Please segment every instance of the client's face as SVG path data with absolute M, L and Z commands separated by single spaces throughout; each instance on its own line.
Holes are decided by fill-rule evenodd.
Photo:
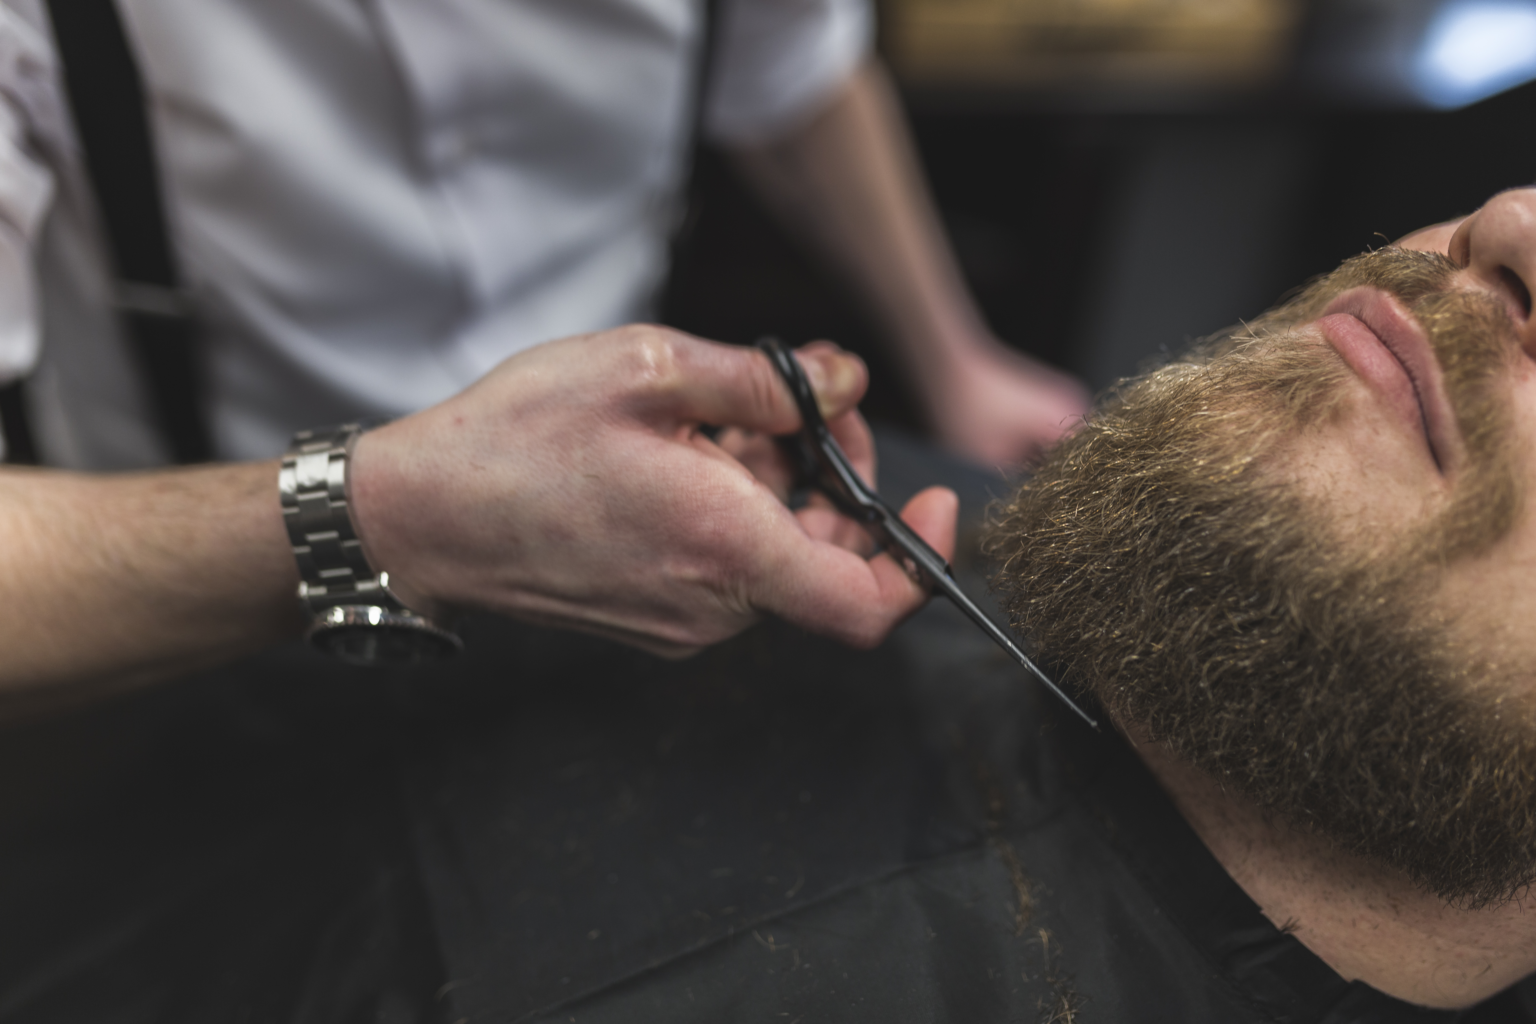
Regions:
M 1066 675 L 1096 693 L 1111 713 L 1292 822 L 1398 867 L 1443 896 L 1474 904 L 1510 896 L 1536 879 L 1536 630 L 1536 516 L 1522 498 L 1536 483 L 1536 337 L 1526 282 L 1536 283 L 1536 191 L 1501 194 L 1466 222 L 1419 232 L 1393 247 L 1355 258 L 1265 318 L 1121 389 L 1076 437 L 1063 444 L 999 516 L 990 542 L 1014 622 Z

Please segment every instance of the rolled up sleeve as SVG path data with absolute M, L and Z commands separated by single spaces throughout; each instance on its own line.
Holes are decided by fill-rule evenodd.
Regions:
M 867 0 L 723 0 L 713 77 L 705 113 L 705 129 L 710 138 L 726 145 L 766 142 L 788 131 L 810 116 L 842 85 L 869 53 L 873 32 L 873 13 Z
M 34 249 L 54 194 L 54 175 L 37 150 L 39 130 L 56 130 L 60 115 L 58 81 L 51 43 L 34 9 L 20 14 L 11 3 L 0 3 L 0 384 L 25 376 L 37 362 L 40 334 Z M 39 129 L 40 122 L 49 122 L 49 129 Z

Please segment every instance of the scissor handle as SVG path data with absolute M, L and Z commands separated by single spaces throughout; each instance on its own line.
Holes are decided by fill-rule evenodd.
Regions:
M 802 427 L 798 434 L 782 439 L 794 457 L 800 484 L 820 491 L 828 496 L 841 512 L 867 525 L 875 525 L 884 518 L 895 516 L 874 491 L 863 480 L 852 466 L 828 427 L 808 378 L 788 347 L 774 336 L 758 339 L 755 346 L 765 353 L 789 388 L 801 415 Z
M 799 433 L 780 439 L 796 461 L 801 484 L 826 494 L 842 513 L 864 524 L 875 540 L 905 564 L 924 587 L 941 592 L 1013 658 L 1039 679 L 1050 691 L 1097 731 L 1098 724 L 1023 652 L 1010 635 L 965 594 L 954 577 L 950 564 L 911 528 L 900 517 L 856 472 L 825 422 L 809 380 L 790 351 L 777 337 L 761 337 L 755 345 L 767 355 L 795 398 L 803 423 Z
M 766 354 L 781 378 L 789 388 L 801 415 L 803 429 L 828 430 L 810 382 L 789 348 L 777 336 L 764 336 L 755 341 L 754 346 Z
M 790 389 L 801 414 L 802 428 L 798 435 L 784 439 L 795 453 L 802 484 L 825 493 L 843 513 L 864 524 L 881 544 L 903 555 L 925 584 L 931 587 L 941 578 L 951 576 L 949 563 L 899 518 L 898 514 L 859 476 L 831 432 L 821 412 L 809 380 L 788 347 L 775 337 L 764 337 L 755 344 L 767 354 Z

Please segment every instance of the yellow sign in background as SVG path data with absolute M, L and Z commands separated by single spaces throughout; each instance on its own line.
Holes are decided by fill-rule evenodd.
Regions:
M 1299 4 L 1291 0 L 886 0 L 883 6 L 886 50 L 901 77 L 916 84 L 1047 86 L 1178 86 L 1262 84 L 1283 68 L 1299 18 Z

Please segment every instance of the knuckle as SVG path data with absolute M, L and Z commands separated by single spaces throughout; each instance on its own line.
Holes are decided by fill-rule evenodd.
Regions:
M 685 355 L 682 336 L 667 329 L 651 325 L 633 325 L 627 329 L 629 368 L 633 380 L 650 390 L 669 392 L 681 387 L 685 378 Z

